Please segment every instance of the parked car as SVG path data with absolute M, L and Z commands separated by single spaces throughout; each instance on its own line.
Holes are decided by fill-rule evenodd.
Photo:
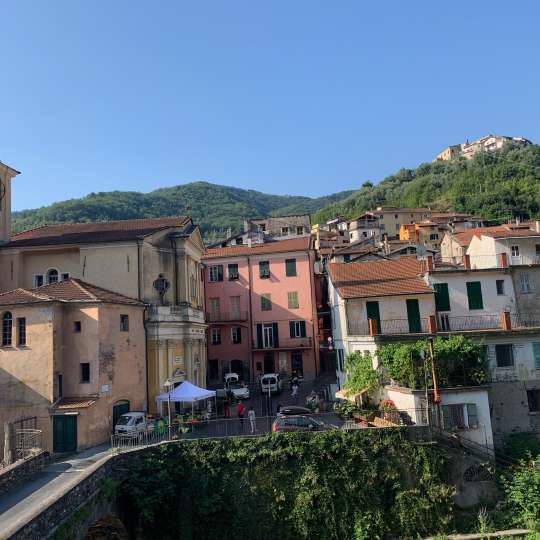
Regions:
M 303 415 L 308 415 L 313 414 L 311 410 L 305 407 L 299 406 L 284 406 L 286 407 L 281 407 L 281 409 L 277 416 Z
M 150 427 L 149 423 L 144 412 L 130 412 L 124 414 L 119 417 L 115 426 L 115 434 L 134 435 L 146 432 Z
M 236 373 L 231 373 L 233 372 L 225 374 L 224 379 L 225 385 L 229 384 L 230 383 L 236 383 L 240 382 L 240 378 L 238 374 Z
M 250 393 L 249 389 L 245 384 L 238 382 L 227 383 L 226 388 L 225 388 L 227 392 L 232 392 L 235 399 L 239 400 L 246 399 L 250 399 Z
M 277 394 L 281 393 L 282 389 L 282 381 L 280 375 L 276 373 L 270 373 L 262 375 L 261 380 L 261 390 L 263 394 L 267 394 L 269 392 L 272 394 Z
M 290 416 L 281 416 L 276 418 L 272 425 L 272 432 L 276 433 L 281 432 L 285 432 L 326 431 L 336 429 L 338 428 L 333 425 L 327 424 L 317 419 L 302 415 L 292 415 Z

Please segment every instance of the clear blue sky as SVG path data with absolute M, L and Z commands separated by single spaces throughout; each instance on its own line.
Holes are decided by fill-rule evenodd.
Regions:
M 121 190 L 149 191 L 159 187 L 200 180 L 276 193 L 316 196 L 357 187 L 365 180 L 377 181 L 403 166 L 412 167 L 429 160 L 444 146 L 489 133 L 522 135 L 540 142 L 539 2 L 463 2 L 405 1 L 384 2 L 291 0 L 208 2 L 102 0 L 6 1 L 2 4 L 0 107 L 3 127 L 0 131 L 0 159 L 23 172 L 14 183 L 14 209 L 34 207 L 96 191 Z

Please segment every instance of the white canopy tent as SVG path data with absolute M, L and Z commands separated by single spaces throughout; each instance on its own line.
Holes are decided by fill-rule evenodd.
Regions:
M 191 403 L 193 408 L 195 402 L 211 398 L 216 398 L 216 392 L 214 391 L 198 387 L 188 381 L 184 381 L 178 386 L 169 392 L 162 393 L 155 397 L 159 406 L 160 414 L 162 413 L 162 402 L 168 402 L 169 415 L 170 417 L 170 402 L 180 402 Z

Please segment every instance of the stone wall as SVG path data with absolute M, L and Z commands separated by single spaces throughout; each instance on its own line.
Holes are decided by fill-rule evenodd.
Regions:
M 17 485 L 23 482 L 40 470 L 50 462 L 50 454 L 46 451 L 40 451 L 34 456 L 24 460 L 20 460 L 13 463 L 4 468 L 0 469 L 0 495 L 8 491 Z

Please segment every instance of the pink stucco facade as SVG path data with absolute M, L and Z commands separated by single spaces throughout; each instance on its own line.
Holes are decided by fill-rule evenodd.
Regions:
M 319 371 L 319 359 L 314 279 L 313 273 L 314 257 L 309 238 L 258 245 L 210 249 L 204 257 L 205 269 L 205 296 L 207 319 L 209 324 L 208 347 L 208 371 L 210 380 L 222 380 L 225 372 L 240 372 L 244 380 L 254 380 L 262 373 L 279 372 L 289 376 L 295 372 L 307 379 L 313 379 Z M 238 268 L 238 278 L 234 280 L 236 268 Z M 240 336 L 241 343 L 235 343 Z

